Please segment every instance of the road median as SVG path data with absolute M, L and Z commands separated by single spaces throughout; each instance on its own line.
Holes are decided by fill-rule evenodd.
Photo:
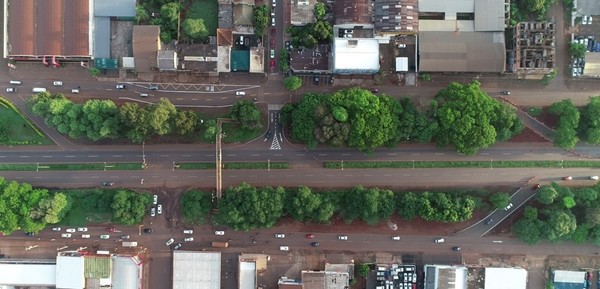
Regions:
M 581 161 L 577 160 L 557 161 L 537 160 L 539 161 L 495 161 L 491 160 L 489 161 L 346 161 L 324 162 L 324 168 L 334 169 L 355 168 L 371 169 L 376 168 L 407 168 L 411 169 L 432 168 L 600 168 L 600 161 Z
M 223 169 L 229 170 L 238 169 L 290 169 L 289 163 L 285 162 L 228 162 L 223 164 Z M 216 167 L 214 162 L 204 162 L 202 163 L 180 163 L 176 165 L 176 169 L 189 170 L 194 170 L 215 169 Z

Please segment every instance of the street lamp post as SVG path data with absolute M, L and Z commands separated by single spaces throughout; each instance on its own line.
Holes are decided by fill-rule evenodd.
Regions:
M 142 159 L 143 163 L 142 164 L 144 169 L 146 168 L 147 164 L 146 164 L 145 147 L 145 141 L 143 141 L 142 146 Z

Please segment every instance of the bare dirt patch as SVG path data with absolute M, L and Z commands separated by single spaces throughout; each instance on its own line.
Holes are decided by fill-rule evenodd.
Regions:
M 508 140 L 508 142 L 515 143 L 515 142 L 519 143 L 524 142 L 533 142 L 531 143 L 540 142 L 547 142 L 547 140 L 546 140 L 538 134 L 529 128 L 525 127 L 521 133 Z

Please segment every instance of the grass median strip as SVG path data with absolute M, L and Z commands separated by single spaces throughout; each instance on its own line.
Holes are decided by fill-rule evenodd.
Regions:
M 223 164 L 223 169 L 285 169 L 290 169 L 289 163 L 285 162 L 228 162 Z M 215 163 L 180 163 L 177 167 L 179 169 L 192 170 L 215 169 Z
M 0 164 L 0 171 L 67 171 L 90 170 L 137 170 L 142 170 L 142 164 L 138 163 L 90 163 L 52 164 L 40 163 L 38 164 Z
M 378 168 L 466 168 L 589 168 L 600 168 L 600 161 L 580 161 L 576 160 L 558 161 L 545 161 L 540 161 L 413 161 L 359 161 L 337 162 L 325 162 L 323 167 L 332 169 L 351 168 L 363 168 L 367 169 Z

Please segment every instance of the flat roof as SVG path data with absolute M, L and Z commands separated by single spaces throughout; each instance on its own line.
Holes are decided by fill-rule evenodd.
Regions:
M 102 0 L 100 1 L 94 1 L 94 16 L 122 17 L 136 17 L 136 0 Z
M 425 289 L 467 289 L 467 268 L 459 266 L 437 265 L 425 265 Z
M 336 38 L 334 42 L 334 46 L 333 50 L 334 54 L 333 70 L 379 70 L 379 43 L 377 39 L 360 39 Z
M 84 256 L 62 256 L 57 256 L 56 279 L 56 287 L 58 288 L 81 289 L 85 287 L 84 266 Z
M 221 271 L 221 252 L 203 252 L 181 251 L 173 251 L 173 289 L 194 289 L 198 288 L 207 289 L 220 289 Z
M 504 289 L 508 288 L 515 289 L 527 289 L 527 270 L 520 268 L 485 268 L 485 278 L 484 289 Z
M 506 58 L 504 39 L 504 32 L 461 32 L 457 33 L 449 32 L 425 32 L 421 31 L 419 34 L 419 51 L 420 55 L 419 70 L 430 72 L 504 72 L 505 68 Z
M 8 55 L 14 57 L 33 57 L 49 55 L 53 56 L 76 57 L 90 57 L 90 1 L 72 0 L 8 0 L 8 38 L 9 48 Z
M 469 13 L 475 11 L 475 0 L 419 0 L 419 12 L 444 12 L 446 19 L 456 19 L 456 13 Z
M 117 257 L 113 259 L 112 284 L 112 289 L 123 289 L 140 288 L 139 283 L 141 276 L 142 266 L 138 266 L 138 264 L 134 261 L 132 257 Z
M 56 286 L 56 269 L 57 265 L 53 264 L 14 264 L 0 263 L 0 280 L 0 284 L 19 286 Z
M 475 11 L 474 15 L 475 29 L 477 31 L 504 31 L 505 25 L 505 0 L 476 0 L 475 3 Z
M 256 262 L 240 261 L 239 264 L 239 289 L 255 289 L 257 281 L 256 280 Z
M 558 270 L 553 271 L 554 275 L 553 281 L 556 283 L 570 283 L 583 284 L 585 279 L 585 275 L 586 273 L 582 271 L 574 271 Z
M 347 24 L 372 24 L 371 1 L 367 0 L 337 0 L 333 2 L 334 18 L 334 23 L 338 25 Z
M 149 72 L 152 67 L 157 67 L 157 53 L 161 46 L 159 37 L 160 31 L 160 26 L 154 25 L 137 25 L 133 27 L 133 48 L 136 70 L 140 72 Z

